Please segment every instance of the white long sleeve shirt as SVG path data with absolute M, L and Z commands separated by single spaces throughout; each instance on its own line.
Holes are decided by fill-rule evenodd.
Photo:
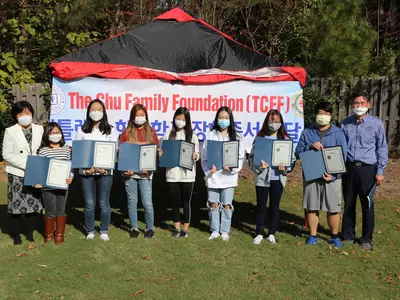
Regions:
M 230 141 L 229 136 L 222 136 L 220 132 L 215 130 L 207 132 L 206 139 L 203 144 L 201 155 L 201 162 L 203 170 L 206 176 L 205 180 L 207 187 L 212 188 L 218 188 L 220 189 L 232 187 L 236 187 L 238 183 L 238 173 L 242 168 L 245 157 L 245 149 L 244 144 L 242 141 L 243 137 L 240 135 L 238 136 L 239 144 L 239 164 L 238 168 L 234 168 L 230 171 L 222 170 L 218 170 L 214 173 L 210 175 L 209 169 L 207 165 L 207 141 L 211 140 L 223 142 L 224 141 Z
M 194 163 L 192 171 L 181 167 L 167 168 L 166 173 L 166 182 L 195 182 L 196 178 L 196 163 Z M 199 153 L 199 141 L 197 135 L 193 133 L 191 142 L 195 145 L 195 153 Z M 179 130 L 176 134 L 175 140 L 186 140 L 186 135 L 184 130 Z M 172 131 L 168 131 L 164 136 L 163 140 L 169 140 L 169 136 Z M 200 155 L 198 155 L 197 161 Z

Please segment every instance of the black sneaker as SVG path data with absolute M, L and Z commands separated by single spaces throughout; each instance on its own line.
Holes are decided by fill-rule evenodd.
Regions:
M 154 234 L 154 230 L 150 229 L 146 230 L 144 234 L 144 238 L 152 239 L 150 238 L 152 238 Z
M 177 237 L 175 238 L 180 237 L 181 233 L 181 231 L 177 229 L 173 229 L 175 230 L 172 230 L 172 237 Z
M 178 237 L 183 238 L 188 238 L 188 231 L 187 230 L 183 230 L 180 232 L 180 236 Z
M 140 234 L 139 230 L 136 229 L 132 229 L 130 233 L 130 237 L 132 238 L 136 238 L 134 239 L 138 238 L 139 234 Z

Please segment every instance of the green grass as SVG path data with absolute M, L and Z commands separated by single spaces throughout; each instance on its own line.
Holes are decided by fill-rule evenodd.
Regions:
M 119 227 L 127 226 L 128 219 L 122 216 L 124 209 L 115 208 L 113 216 L 114 223 L 110 229 L 110 243 L 101 242 L 97 235 L 95 241 L 86 241 L 80 229 L 83 217 L 81 208 L 69 208 L 70 221 L 74 224 L 67 225 L 65 242 L 62 246 L 44 245 L 40 233 L 35 233 L 36 243 L 32 243 L 33 249 L 28 249 L 29 243 L 25 241 L 22 246 L 14 246 L 8 234 L 0 232 L 0 299 L 129 299 L 135 296 L 139 299 L 299 299 L 303 298 L 322 299 L 328 298 L 347 299 L 400 299 L 400 238 L 398 204 L 397 199 L 376 199 L 376 212 L 375 251 L 371 253 L 361 253 L 357 245 L 346 245 L 342 251 L 331 250 L 327 243 L 325 213 L 321 219 L 321 239 L 315 247 L 304 245 L 306 235 L 302 230 L 301 187 L 289 185 L 285 192 L 281 207 L 282 212 L 281 231 L 277 235 L 278 244 L 271 245 L 264 241 L 259 247 L 252 244 L 255 194 L 253 185 L 250 181 L 242 180 L 236 194 L 235 217 L 230 242 L 208 241 L 206 211 L 200 208 L 202 202 L 197 200 L 194 225 L 187 240 L 172 239 L 166 224 L 170 215 L 165 198 L 159 195 L 156 204 L 157 224 L 164 229 L 158 227 L 154 239 L 145 241 L 142 234 L 138 240 L 129 240 L 127 231 Z M 0 223 L 3 229 L 7 222 L 5 205 L 1 205 Z M 0 183 L 1 203 L 6 203 L 6 183 Z M 166 191 L 157 187 L 158 192 L 162 195 Z M 199 192 L 198 198 L 203 199 L 204 193 Z

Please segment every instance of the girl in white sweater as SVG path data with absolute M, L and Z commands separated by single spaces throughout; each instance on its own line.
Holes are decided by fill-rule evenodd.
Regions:
M 233 203 L 234 189 L 237 185 L 239 172 L 242 167 L 245 156 L 245 149 L 242 140 L 242 136 L 236 132 L 234 120 L 232 112 L 229 107 L 223 106 L 218 110 L 214 120 L 214 124 L 207 136 L 202 149 L 202 167 L 206 176 L 206 182 L 208 189 L 208 201 L 207 203 L 211 234 L 209 238 L 210 240 L 218 238 L 221 234 L 223 240 L 228 242 L 233 210 Z M 210 170 L 207 165 L 207 140 L 222 141 L 228 141 L 239 140 L 239 164 L 238 168 L 226 168 L 218 171 L 214 165 Z
M 181 167 L 167 168 L 166 177 L 168 187 L 173 204 L 172 208 L 173 216 L 173 220 L 175 227 L 171 236 L 178 237 L 188 237 L 188 233 L 191 216 L 191 201 L 196 175 L 196 164 L 194 163 L 192 171 Z M 191 119 L 189 110 L 184 107 L 179 107 L 176 111 L 173 118 L 173 128 L 164 136 L 164 140 L 182 140 L 195 145 L 195 151 L 193 154 L 193 159 L 195 162 L 199 160 L 199 141 L 197 135 L 193 133 Z M 183 230 L 180 229 L 181 223 L 180 208 L 183 204 L 184 222 Z

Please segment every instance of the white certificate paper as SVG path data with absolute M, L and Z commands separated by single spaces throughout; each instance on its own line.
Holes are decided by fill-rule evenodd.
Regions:
M 115 165 L 116 143 L 112 142 L 97 142 L 95 143 L 94 154 L 94 162 L 93 166 L 96 168 L 109 169 L 114 169 Z
M 237 141 L 232 141 L 228 142 L 224 142 L 223 145 L 223 159 L 222 166 L 223 168 L 228 167 L 236 168 L 238 167 L 239 153 L 239 142 Z
M 323 156 L 327 173 L 332 174 L 336 174 L 345 173 L 346 169 L 344 159 L 342 148 L 339 145 L 338 147 L 334 147 L 324 148 L 323 151 Z
M 272 157 L 272 166 L 276 167 L 280 165 L 281 164 L 287 167 L 291 166 L 292 161 L 292 157 L 293 145 L 292 141 L 286 140 L 278 140 L 273 142 Z
M 179 165 L 181 167 L 192 170 L 193 168 L 194 163 L 193 158 L 193 154 L 195 150 L 195 146 L 194 144 L 182 141 L 181 144 L 180 148 Z
M 152 171 L 156 170 L 156 160 L 158 152 L 157 149 L 157 145 L 142 145 L 140 149 L 140 158 L 139 164 L 140 170 L 145 170 Z
M 67 185 L 66 180 L 70 177 L 71 169 L 71 162 L 69 161 L 63 160 L 51 159 L 49 163 L 48 173 L 47 176 L 46 185 L 52 187 L 64 189 L 68 187 L 68 183 Z

